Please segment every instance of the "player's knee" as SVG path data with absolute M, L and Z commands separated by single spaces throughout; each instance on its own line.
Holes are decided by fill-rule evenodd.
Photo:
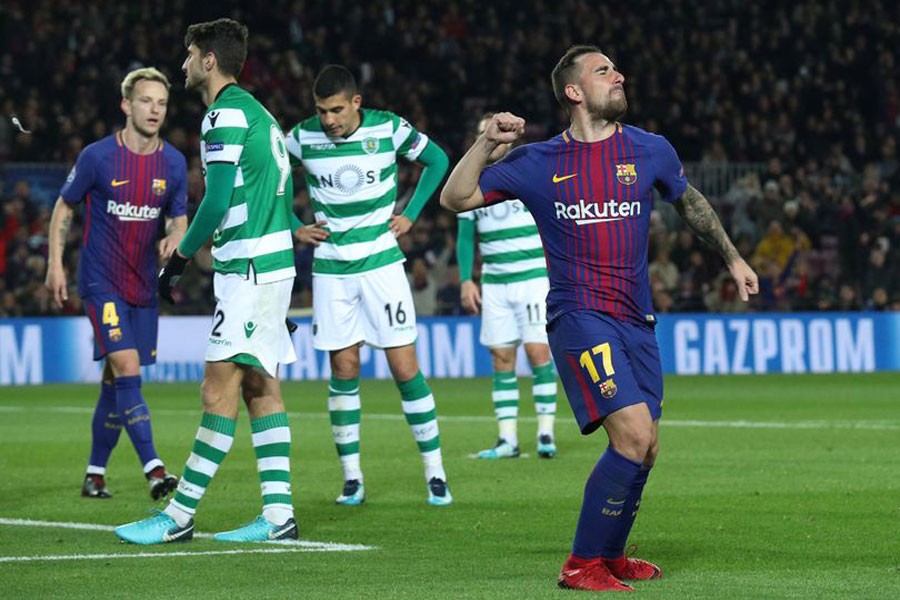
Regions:
M 353 379 L 358 376 L 360 368 L 360 360 L 358 355 L 346 354 L 332 355 L 331 362 L 332 374 L 339 379 Z
M 140 361 L 137 352 L 125 350 L 110 353 L 107 357 L 107 363 L 109 366 L 111 373 L 114 377 L 126 377 L 140 375 Z
M 205 407 L 215 406 L 222 400 L 222 391 L 219 385 L 215 383 L 208 378 L 205 378 L 201 384 L 201 398 Z
M 495 372 L 506 372 L 514 370 L 515 366 L 515 348 L 492 348 L 491 351 L 493 366 Z
M 388 349 L 386 355 L 393 378 L 398 382 L 404 382 L 409 381 L 416 377 L 419 371 L 419 367 L 414 345 L 410 345 L 403 347 Z
M 610 443 L 615 450 L 630 460 L 646 464 L 647 460 L 651 453 L 654 443 L 652 431 L 637 427 L 626 428 L 620 428 L 614 431 L 608 431 L 610 439 Z
M 550 362 L 550 353 L 549 346 L 541 344 L 526 344 L 525 347 L 526 352 L 529 362 L 532 366 L 540 366 Z

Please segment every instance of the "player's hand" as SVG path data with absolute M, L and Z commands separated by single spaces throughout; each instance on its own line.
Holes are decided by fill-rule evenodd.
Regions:
M 318 247 L 322 241 L 326 240 L 330 235 L 330 231 L 324 228 L 328 222 L 323 220 L 312 224 L 303 226 L 295 230 L 294 234 L 296 239 L 301 243 L 306 244 L 308 243 Z
M 508 112 L 501 112 L 493 115 L 487 125 L 483 136 L 489 143 L 498 145 L 512 143 L 516 141 L 524 135 L 525 127 L 525 119 Z
M 183 273 L 189 260 L 179 254 L 176 249 L 171 255 L 166 264 L 161 270 L 158 277 L 158 291 L 160 296 L 174 306 L 175 302 L 171 292 Z
M 471 280 L 466 280 L 461 283 L 461 303 L 464 309 L 471 314 L 479 314 L 482 301 L 478 285 Z
M 61 309 L 63 305 L 68 299 L 68 294 L 67 281 L 64 269 L 61 265 L 49 265 L 45 281 L 45 285 L 51 293 L 53 297 L 53 302 L 54 306 Z
M 396 238 L 397 238 L 406 233 L 410 230 L 413 224 L 412 220 L 403 215 L 393 215 L 390 219 L 389 228 Z
M 758 276 L 754 271 L 743 259 L 739 258 L 729 266 L 729 270 L 737 284 L 739 295 L 744 302 L 749 301 L 749 294 L 757 294 L 759 290 Z
M 160 241 L 158 250 L 160 261 L 167 261 L 175 251 L 181 242 L 185 234 L 182 230 L 169 234 Z

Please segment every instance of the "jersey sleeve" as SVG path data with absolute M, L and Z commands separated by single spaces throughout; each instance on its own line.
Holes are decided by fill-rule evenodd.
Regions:
M 661 195 L 663 200 L 670 203 L 678 199 L 686 191 L 688 183 L 684 173 L 684 168 L 673 146 L 664 138 L 660 136 L 655 159 L 657 170 L 654 185 Z
M 395 115 L 395 129 L 392 136 L 394 148 L 397 148 L 397 154 L 411 161 L 415 161 L 428 144 L 429 138 L 424 134 L 420 132 L 406 120 Z
M 60 194 L 64 201 L 70 204 L 76 204 L 81 203 L 86 195 L 93 186 L 95 178 L 95 167 L 96 163 L 94 146 L 89 146 L 82 151 L 67 177 L 66 181 L 61 189 Z
M 184 155 L 179 152 L 176 152 L 173 159 L 173 174 L 172 178 L 174 184 L 170 201 L 166 216 L 170 218 L 174 218 L 186 215 L 187 211 L 187 174 L 186 161 Z
M 523 181 L 528 172 L 527 164 L 528 154 L 527 146 L 521 146 L 511 151 L 505 158 L 483 170 L 479 179 L 479 187 L 484 197 L 484 205 L 488 206 L 506 200 L 520 198 L 527 195 L 522 191 Z
M 238 165 L 241 157 L 249 130 L 249 124 L 243 110 L 231 108 L 209 110 L 204 118 L 201 131 L 204 148 L 206 164 L 223 163 Z
M 299 133 L 300 127 L 298 124 L 285 135 L 285 142 L 292 168 L 302 164 L 302 146 L 299 140 Z

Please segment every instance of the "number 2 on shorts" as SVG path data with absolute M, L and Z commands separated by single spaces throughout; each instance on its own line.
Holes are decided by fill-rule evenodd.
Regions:
M 593 382 L 595 383 L 599 382 L 600 378 L 593 356 L 600 355 L 602 362 L 602 367 L 604 372 L 607 377 L 611 377 L 615 372 L 612 362 L 612 356 L 610 344 L 606 342 L 593 347 L 590 351 L 586 350 L 580 355 L 579 361 L 581 366 L 587 370 Z

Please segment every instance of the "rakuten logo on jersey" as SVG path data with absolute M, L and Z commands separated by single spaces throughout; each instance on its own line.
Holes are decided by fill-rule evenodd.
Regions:
M 555 202 L 556 219 L 573 220 L 579 225 L 623 220 L 628 217 L 640 215 L 640 202 L 635 201 L 629 202 L 621 202 L 611 199 L 601 204 L 597 202 L 588 202 L 581 198 L 577 204 L 566 204 L 562 202 Z
M 123 204 L 112 200 L 108 200 L 107 205 L 107 213 L 118 216 L 120 221 L 150 221 L 158 219 L 162 208 L 149 206 L 138 206 L 128 202 Z

